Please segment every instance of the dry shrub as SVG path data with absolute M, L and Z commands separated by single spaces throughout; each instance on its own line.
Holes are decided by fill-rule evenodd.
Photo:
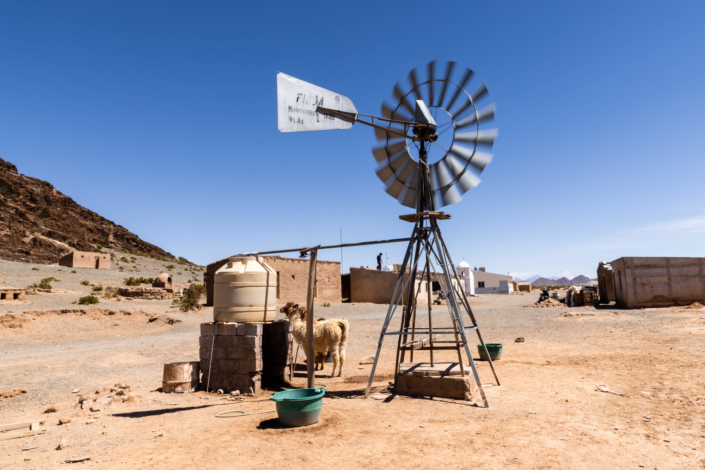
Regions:
M 200 302 L 202 296 L 205 292 L 205 287 L 200 284 L 192 285 L 181 299 L 181 304 L 180 309 L 184 312 L 200 310 L 202 306 Z

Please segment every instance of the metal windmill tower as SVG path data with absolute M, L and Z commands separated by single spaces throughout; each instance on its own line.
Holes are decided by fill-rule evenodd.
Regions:
M 481 149 L 491 149 L 498 130 L 485 128 L 486 123 L 494 119 L 495 106 L 491 104 L 480 108 L 477 103 L 488 97 L 487 87 L 480 83 L 472 94 L 465 90 L 475 75 L 469 68 L 456 74 L 456 62 L 449 62 L 442 68 L 434 61 L 427 65 L 424 77 L 416 68 L 408 74 L 409 90 L 398 82 L 393 89 L 393 104 L 382 103 L 381 116 L 359 114 L 349 98 L 281 73 L 277 77 L 278 99 L 278 128 L 282 132 L 349 129 L 357 122 L 373 127 L 379 144 L 372 149 L 378 165 L 376 172 L 385 185 L 385 191 L 405 206 L 415 209 L 415 213 L 399 217 L 414 226 L 381 333 L 366 392 L 369 394 L 385 336 L 397 336 L 395 378 L 399 373 L 408 350 L 412 361 L 414 351 L 430 351 L 431 366 L 434 362 L 434 350 L 457 350 L 461 376 L 466 374 L 462 353 L 464 349 L 484 403 L 489 406 L 465 334 L 475 330 L 488 358 L 488 353 L 463 287 L 439 228 L 438 220 L 450 219 L 450 215 L 437 211 L 442 207 L 459 202 L 462 194 L 479 184 L 479 175 L 492 160 L 492 155 Z M 435 278 L 447 303 L 450 322 L 448 326 L 433 326 L 430 283 Z M 428 282 L 428 327 L 416 327 L 416 305 L 423 278 Z M 390 324 L 398 306 L 402 306 L 401 326 L 398 330 L 390 331 Z M 470 321 L 467 326 L 460 311 L 465 311 Z M 497 373 L 490 359 L 489 363 L 498 385 Z

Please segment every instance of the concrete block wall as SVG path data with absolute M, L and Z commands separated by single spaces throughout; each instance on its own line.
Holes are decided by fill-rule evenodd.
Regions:
M 199 339 L 200 368 L 202 373 L 201 383 L 204 388 L 208 385 L 210 369 L 210 390 L 222 389 L 226 394 L 236 390 L 242 393 L 258 393 L 261 389 L 263 379 L 280 380 L 283 374 L 287 373 L 291 364 L 292 322 L 281 321 L 267 324 L 257 323 L 205 323 L 201 325 L 201 335 Z

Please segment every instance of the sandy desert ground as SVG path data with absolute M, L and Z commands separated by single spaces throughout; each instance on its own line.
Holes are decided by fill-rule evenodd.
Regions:
M 184 315 L 168 301 L 103 301 L 87 310 L 71 303 L 91 288 L 78 284 L 81 279 L 116 282 L 132 273 L 69 272 L 67 268 L 44 266 L 33 272 L 30 264 L 0 263 L 0 284 L 23 286 L 48 275 L 59 277 L 67 293 L 30 295 L 26 304 L 0 304 L 0 424 L 46 419 L 48 433 L 0 442 L 0 469 L 84 468 L 258 468 L 459 468 L 592 469 L 705 469 L 705 310 L 682 308 L 634 310 L 582 307 L 530 308 L 539 295 L 484 295 L 470 299 L 486 341 L 504 343 L 503 357 L 496 365 L 502 386 L 491 386 L 492 375 L 486 363 L 478 362 L 490 405 L 490 410 L 466 402 L 398 396 L 389 392 L 395 345 L 387 340 L 375 384 L 376 399 L 363 399 L 362 395 L 371 365 L 359 365 L 360 358 L 374 353 L 386 305 L 342 304 L 316 308 L 315 317 L 346 318 L 351 325 L 344 376 L 332 379 L 319 373 L 316 381 L 329 387 L 320 423 L 306 428 L 283 429 L 272 413 L 225 419 L 215 418 L 217 412 L 232 410 L 255 412 L 273 410 L 272 390 L 237 403 L 200 392 L 184 395 L 160 393 L 163 363 L 198 358 L 199 325 L 212 319 L 211 308 Z M 79 396 L 104 396 L 118 383 L 130 385 L 131 391 L 94 411 L 79 406 Z M 434 306 L 434 324 L 447 316 L 446 306 Z M 625 396 L 595 391 L 601 383 Z M 69 308 L 80 311 L 62 314 L 37 312 Z M 90 460 L 69 464 L 67 460 L 90 456 Z M 51 405 L 58 411 L 43 413 Z M 303 373 L 295 381 L 304 383 Z

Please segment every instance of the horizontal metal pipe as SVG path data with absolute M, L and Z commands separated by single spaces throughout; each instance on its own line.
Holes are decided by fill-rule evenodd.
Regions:
M 402 238 L 398 239 L 394 239 L 388 240 L 353 243 L 334 245 L 327 246 L 307 247 L 291 249 L 248 253 L 254 255 L 263 255 L 293 252 L 302 252 L 309 251 L 313 249 L 321 250 L 326 249 L 332 249 L 339 248 L 360 246 L 377 244 L 381 244 L 403 242 L 407 242 L 411 240 L 411 238 Z

